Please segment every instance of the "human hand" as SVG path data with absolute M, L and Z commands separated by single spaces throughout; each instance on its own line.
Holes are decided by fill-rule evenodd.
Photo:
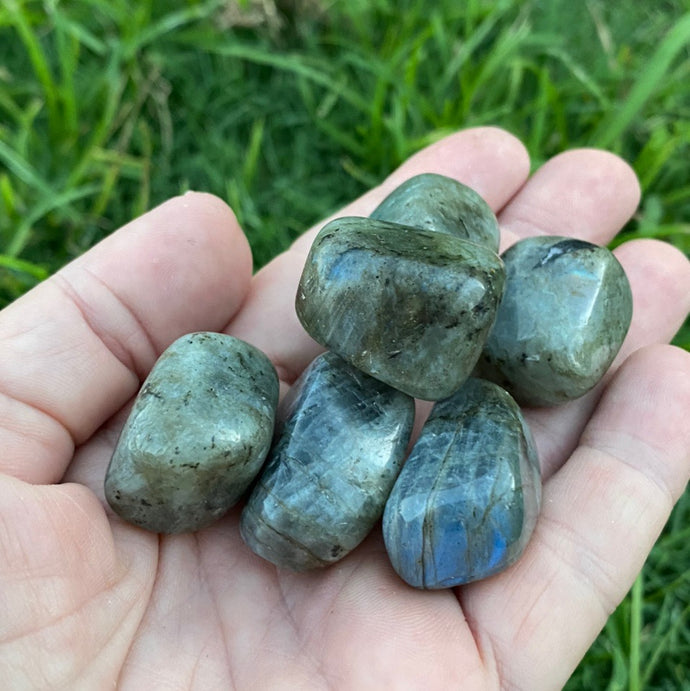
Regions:
M 323 571 L 299 574 L 280 571 L 251 553 L 238 536 L 238 509 L 196 535 L 158 536 L 124 523 L 105 506 L 102 487 L 105 471 L 129 402 L 160 352 L 178 336 L 195 330 L 223 330 L 258 346 L 274 361 L 285 389 L 320 350 L 299 326 L 292 303 L 313 230 L 252 278 L 248 245 L 228 207 L 209 195 L 191 194 L 171 200 L 125 227 L 0 313 L 0 676 L 4 689 L 287 689 L 332 687 L 340 689 L 560 689 L 634 579 L 690 476 L 690 354 L 666 345 L 690 309 L 690 263 L 671 246 L 651 240 L 630 241 L 615 250 L 630 279 L 634 297 L 633 323 L 622 350 L 603 383 L 581 399 L 558 408 L 525 411 L 541 456 L 544 481 L 543 510 L 533 537 L 522 559 L 503 574 L 453 590 L 426 592 L 409 588 L 391 571 L 378 530 L 343 561 Z M 529 161 L 522 145 L 506 132 L 486 128 L 460 132 L 418 153 L 381 185 L 341 212 L 366 216 L 401 181 L 422 171 L 451 175 L 474 188 L 497 210 L 505 247 L 519 237 L 539 233 L 571 235 L 605 245 L 635 211 L 640 191 L 632 171 L 616 157 L 600 151 L 570 151 L 551 160 L 528 179 Z

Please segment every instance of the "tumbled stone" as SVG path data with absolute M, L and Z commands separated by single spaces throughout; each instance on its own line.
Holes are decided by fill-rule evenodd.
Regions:
M 371 218 L 434 231 L 449 233 L 456 236 L 485 246 L 493 251 L 498 253 L 500 232 L 497 220 L 492 210 L 480 195 L 472 189 L 449 177 L 432 173 L 424 173 L 411 178 L 399 186 L 384 199 L 371 215 Z
M 515 562 L 522 553 L 534 529 L 541 501 L 541 484 L 538 459 L 532 437 L 516 403 L 509 394 L 493 383 L 471 377 L 455 395 L 436 403 L 390 495 L 383 515 L 383 532 L 386 548 L 394 569 L 409 584 L 417 588 L 436 589 L 460 585 L 496 574 Z
M 565 237 L 543 236 L 524 239 L 511 246 L 503 255 L 506 267 L 505 292 L 482 356 L 479 371 L 481 375 L 503 386 L 523 405 L 536 406 L 556 405 L 581 396 L 595 386 L 609 367 L 620 348 L 630 325 L 632 313 L 632 294 L 623 268 L 609 250 L 584 241 Z
M 448 234 L 364 218 L 348 217 L 329 222 L 317 235 L 306 262 L 296 297 L 296 311 L 304 327 L 314 339 L 366 373 L 412 396 L 430 400 L 444 398 L 456 390 L 472 371 L 493 321 L 503 287 L 504 273 L 501 261 L 492 250 Z
M 292 388 L 281 408 L 279 434 L 277 441 L 243 511 L 240 528 L 243 539 L 255 553 L 277 565 L 299 571 L 328 565 L 343 557 L 361 542 L 381 515 L 387 497 L 400 469 L 411 431 L 414 415 L 414 403 L 411 398 L 360 372 L 331 352 L 316 358 Z
M 125 520 L 154 532 L 177 533 L 199 530 L 218 519 L 239 499 L 258 472 L 270 447 L 278 398 L 278 378 L 270 361 L 256 348 L 231 336 L 201 331 L 181 337 L 166 350 L 155 364 L 136 399 L 113 454 L 105 479 L 105 493 L 110 506 Z

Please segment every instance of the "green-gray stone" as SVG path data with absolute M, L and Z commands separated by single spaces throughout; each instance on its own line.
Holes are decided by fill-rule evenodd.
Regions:
M 503 287 L 504 271 L 500 258 L 487 248 L 448 234 L 365 218 L 349 217 L 330 222 L 319 233 L 308 256 L 297 292 L 296 312 L 304 327 L 314 339 L 366 373 L 414 397 L 435 400 L 448 396 L 460 387 L 476 363 L 493 320 Z
M 180 337 L 160 356 L 143 385 L 120 436 L 106 475 L 105 495 L 113 510 L 127 521 L 154 532 L 177 533 L 199 530 L 219 518 L 239 499 L 258 472 L 270 447 L 278 398 L 278 378 L 270 361 L 257 348 L 230 336 L 206 331 Z
M 506 270 L 505 292 L 481 359 L 478 372 L 506 388 L 522 405 L 539 406 L 556 405 L 581 396 L 595 386 L 609 367 L 621 346 L 630 324 L 632 313 L 632 294 L 624 270 L 609 250 L 581 240 L 556 236 L 542 236 L 520 240 L 503 254 Z
M 532 535 L 541 504 L 541 479 L 536 449 L 529 429 L 516 403 L 507 392 L 490 382 L 470 377 L 453 396 L 435 404 L 397 480 L 386 505 L 383 518 L 383 533 L 387 551 L 396 572 L 411 586 L 428 589 L 447 588 L 484 578 L 504 570 L 519 558 Z
M 371 215 L 371 218 L 434 231 L 449 233 L 456 236 L 485 246 L 498 253 L 500 232 L 497 220 L 492 210 L 480 195 L 472 189 L 449 177 L 432 173 L 424 173 L 409 179 L 398 187 L 384 199 Z
M 380 518 L 385 503 L 402 464 L 414 420 L 414 400 L 354 368 L 333 353 L 324 353 L 313 361 L 293 387 L 281 406 L 279 427 L 276 442 L 243 511 L 240 526 L 242 537 L 254 552 L 278 566 L 298 570 L 327 566 L 342 558 L 361 542 Z

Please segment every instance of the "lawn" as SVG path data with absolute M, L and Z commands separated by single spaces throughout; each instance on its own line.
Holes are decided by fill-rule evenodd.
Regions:
M 257 268 L 279 252 L 306 227 L 371 186 L 419 148 L 461 127 L 495 123 L 525 140 L 535 167 L 552 155 L 569 147 L 592 146 L 612 149 L 634 165 L 643 187 L 643 201 L 623 235 L 661 238 L 690 253 L 690 3 L 686 0 L 646 2 L 591 0 L 441 0 L 431 3 L 420 0 L 236 0 L 140 0 L 5 0 L 0 6 L 0 306 L 8 303 L 133 216 L 189 187 L 213 192 L 231 203 L 250 239 Z M 690 689 L 690 494 L 686 492 L 636 583 L 574 674 L 567 689 Z M 686 324 L 675 343 L 690 348 L 690 329 Z

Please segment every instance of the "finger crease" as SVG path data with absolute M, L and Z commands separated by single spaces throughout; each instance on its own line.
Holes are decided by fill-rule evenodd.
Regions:
M 111 331 L 104 330 L 94 317 L 94 308 L 82 294 L 63 273 L 57 273 L 52 277 L 56 284 L 69 300 L 74 304 L 88 328 L 114 357 L 130 371 L 136 375 L 141 382 L 146 375 L 146 366 L 137 366 L 137 360 L 131 348 L 129 348 Z M 154 354 L 158 352 L 150 334 L 139 317 L 103 280 L 87 268 L 82 267 L 82 271 L 94 282 L 98 284 L 116 301 L 117 305 L 122 311 L 134 324 L 138 332 L 142 336 L 149 351 Z
M 77 447 L 77 442 L 69 426 L 48 410 L 34 402 L 30 402 L 21 398 L 16 395 L 10 395 L 0 390 L 0 395 L 12 403 L 15 403 L 46 418 L 54 423 L 65 432 L 73 449 Z M 42 445 L 49 449 L 55 443 L 52 439 L 48 441 L 34 434 L 29 436 L 25 429 L 18 428 L 14 429 L 3 423 L 0 428 L 13 432 L 17 432 L 22 435 L 22 438 L 32 438 Z M 14 421 L 27 419 L 27 416 L 21 415 L 14 415 L 7 418 Z M 39 425 L 33 420 L 31 428 L 38 429 L 44 429 L 44 426 Z
M 648 483 L 655 485 L 667 502 L 669 510 L 675 503 L 676 499 L 672 490 L 667 482 L 663 480 L 658 471 L 658 467 L 663 467 L 663 462 L 659 460 L 659 455 L 657 450 L 642 439 L 634 435 L 630 435 L 631 448 L 635 448 L 634 461 L 626 454 L 622 453 L 620 449 L 621 433 L 617 432 L 616 437 L 616 443 L 607 443 L 602 439 L 600 434 L 595 445 L 589 443 L 583 438 L 580 442 L 579 447 L 600 455 L 604 455 L 620 464 L 640 477 Z M 642 468 L 639 464 L 644 457 L 650 459 Z M 640 450 L 640 446 L 645 447 L 647 452 L 643 454 Z
M 615 564 L 611 564 L 589 546 L 586 539 L 570 525 L 544 514 L 540 518 L 540 524 L 536 537 L 540 545 L 550 553 L 555 562 L 560 563 L 565 567 L 568 578 L 573 578 L 581 585 L 585 585 L 588 591 L 594 595 L 604 618 L 609 617 L 620 601 L 618 580 L 620 575 Z M 545 538 L 555 535 L 560 536 L 556 544 Z

